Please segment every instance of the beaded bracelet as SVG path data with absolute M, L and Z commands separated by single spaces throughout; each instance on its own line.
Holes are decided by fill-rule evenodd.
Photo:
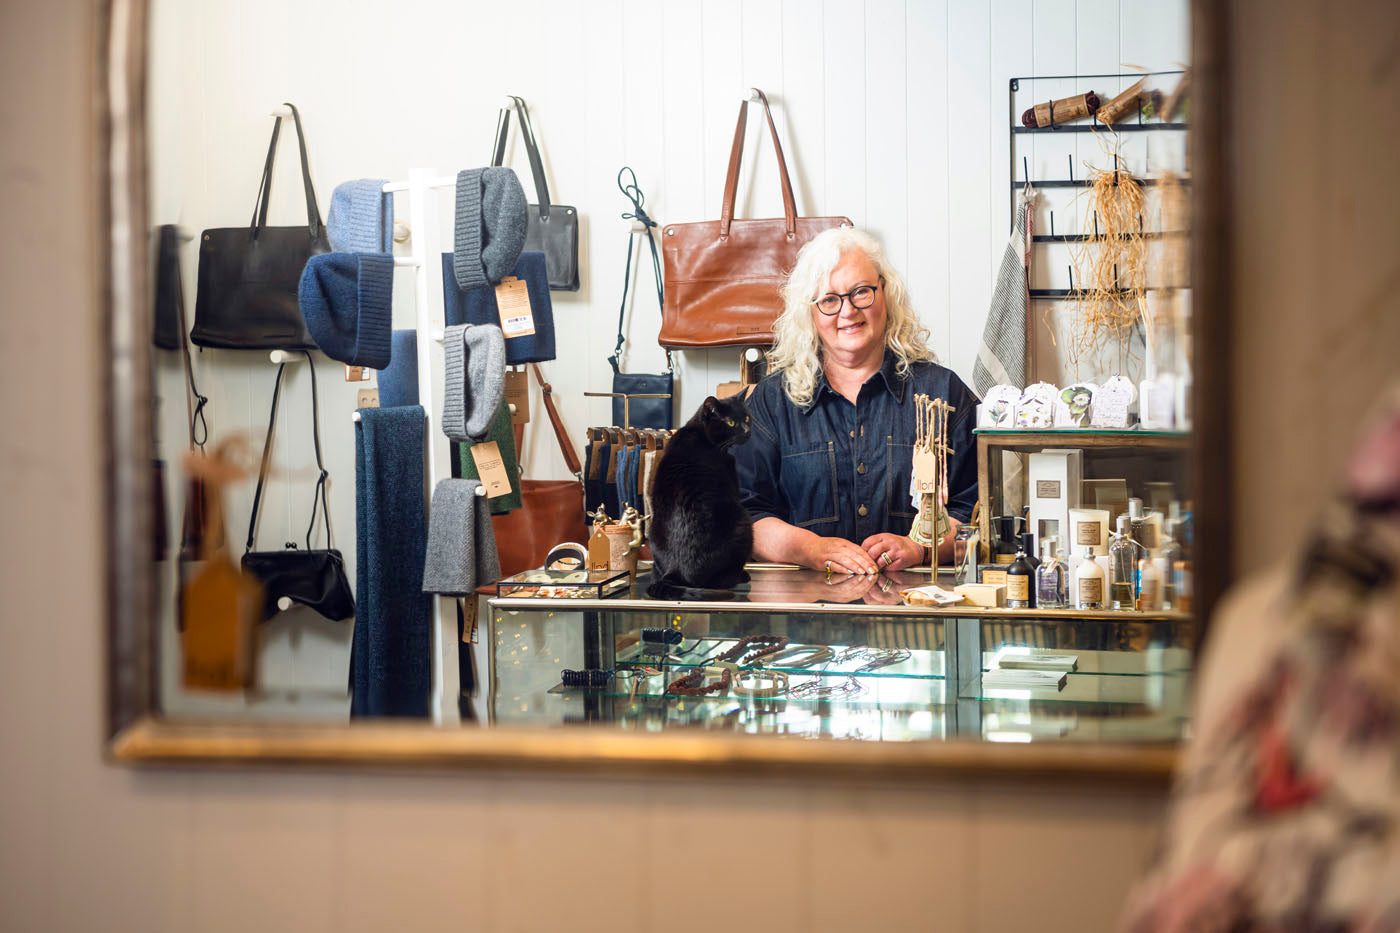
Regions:
M 766 646 L 749 654 L 739 663 L 748 664 L 760 658 L 776 653 L 786 647 L 789 643 L 789 637 L 768 634 L 744 636 L 732 647 L 723 653 L 717 656 L 717 660 L 736 661 L 750 645 Z
M 565 669 L 560 672 L 563 686 L 582 687 L 598 687 L 605 686 L 615 677 L 615 671 L 611 670 L 599 669 L 571 670 Z
M 732 683 L 732 673 L 730 668 L 724 666 L 720 679 L 702 686 L 706 673 L 715 670 L 715 668 L 697 668 L 690 673 L 677 678 L 670 683 L 665 691 L 667 695 L 694 696 L 706 695 L 730 687 Z
M 736 696 L 759 697 L 775 697 L 786 693 L 788 689 L 788 675 L 781 671 L 751 671 L 743 673 L 734 681 L 732 691 Z M 770 686 L 760 687 L 746 686 L 745 680 L 752 682 L 767 682 Z

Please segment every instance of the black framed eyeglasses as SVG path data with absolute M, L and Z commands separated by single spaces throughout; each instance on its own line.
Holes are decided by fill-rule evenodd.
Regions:
M 840 312 L 844 301 L 848 300 L 853 308 L 860 310 L 868 308 L 873 304 L 876 292 L 880 286 L 861 285 L 851 291 L 843 294 L 830 293 L 823 296 L 814 302 L 818 310 L 826 316 L 834 316 Z

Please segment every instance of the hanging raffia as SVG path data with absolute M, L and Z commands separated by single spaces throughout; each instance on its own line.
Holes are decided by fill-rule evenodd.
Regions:
M 1071 250 L 1075 275 L 1076 317 L 1066 348 L 1076 378 L 1082 378 L 1080 363 L 1098 359 L 1108 350 L 1116 360 L 1117 372 L 1124 372 L 1132 355 L 1131 336 L 1143 323 L 1148 257 L 1143 236 L 1144 193 L 1140 182 L 1120 164 L 1118 134 L 1099 137 L 1111 170 L 1090 165 L 1083 239 Z

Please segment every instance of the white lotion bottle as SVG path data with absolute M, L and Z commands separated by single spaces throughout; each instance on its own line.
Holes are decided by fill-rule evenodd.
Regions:
M 1075 571 L 1076 585 L 1076 609 L 1099 609 L 1103 608 L 1105 583 L 1104 571 L 1093 558 L 1093 547 L 1085 546 L 1083 557 Z

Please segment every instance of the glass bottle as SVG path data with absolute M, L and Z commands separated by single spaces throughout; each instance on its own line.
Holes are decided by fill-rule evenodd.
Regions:
M 1162 573 L 1162 609 L 1176 609 L 1179 575 L 1184 567 L 1183 553 L 1178 538 L 1180 529 L 1178 521 L 1172 520 L 1167 522 L 1167 532 L 1161 548 L 1160 566 Z
M 1033 569 L 1038 568 L 1041 562 L 1036 555 L 1035 534 L 1029 531 L 1023 531 L 1020 536 L 1021 551 L 1025 554 Z
M 1101 609 L 1104 603 L 1104 572 L 1094 560 L 1092 546 L 1085 546 L 1082 559 L 1075 571 L 1076 584 L 1078 596 L 1076 609 Z
M 1034 608 L 1035 569 L 1028 558 L 1025 549 L 1023 536 L 1017 546 L 1017 550 L 1013 561 L 1007 568 L 1007 607 L 1012 608 Z
M 1051 536 L 1042 543 L 1042 557 L 1040 565 L 1036 569 L 1036 599 L 1038 608 L 1064 608 L 1067 603 L 1066 574 L 1064 565 L 1057 555 L 1058 538 Z
M 1151 557 L 1143 556 L 1137 561 L 1137 572 L 1135 578 L 1135 588 L 1137 595 L 1137 607 L 1144 611 L 1154 611 L 1159 609 L 1162 589 L 1162 575 Z
M 1108 548 L 1110 569 L 1109 590 L 1109 604 L 1113 609 L 1130 610 L 1134 608 L 1136 593 L 1134 582 L 1138 553 L 1138 546 L 1129 534 L 1129 524 L 1131 520 L 1128 515 L 1120 514 L 1117 520 L 1117 528 Z
M 979 529 L 977 523 L 966 523 L 958 526 L 954 539 L 953 556 L 955 585 L 959 585 L 977 582 L 977 568 L 980 538 Z

